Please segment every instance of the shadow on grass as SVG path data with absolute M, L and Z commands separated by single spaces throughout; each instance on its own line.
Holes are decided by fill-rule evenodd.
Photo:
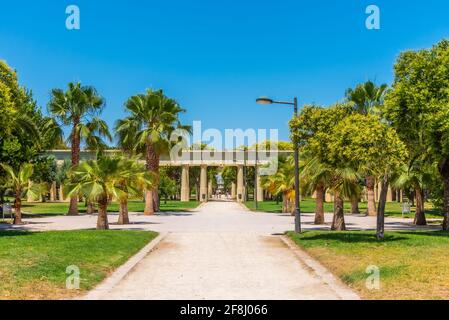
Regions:
M 3 237 L 9 237 L 24 236 L 28 236 L 33 234 L 33 233 L 29 231 L 15 230 L 0 230 L 0 238 Z
M 300 237 L 294 236 L 294 238 L 302 242 L 315 241 L 337 241 L 345 243 L 361 243 L 374 244 L 379 243 L 394 242 L 398 241 L 407 240 L 407 238 L 396 235 L 386 234 L 385 239 L 381 241 L 377 240 L 374 232 L 370 233 L 364 231 L 356 232 L 358 231 L 345 232 L 325 231 L 318 233 L 313 231 L 309 232 L 306 232 L 302 235 Z
M 419 230 L 414 232 L 408 231 L 403 231 L 397 232 L 404 235 L 415 236 L 415 237 L 420 236 L 442 237 L 448 238 L 449 240 L 449 231 L 441 231 L 443 230 L 435 231 L 419 231 Z

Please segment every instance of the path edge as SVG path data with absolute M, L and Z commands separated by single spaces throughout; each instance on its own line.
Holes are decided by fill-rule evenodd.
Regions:
M 303 250 L 286 235 L 282 235 L 280 238 L 289 248 L 296 255 L 298 259 L 314 272 L 327 286 L 337 294 L 340 299 L 345 300 L 361 300 L 360 296 L 356 292 L 351 289 L 339 279 L 332 274 L 329 270 Z
M 100 299 L 103 295 L 113 288 L 128 275 L 133 268 L 139 263 L 150 253 L 155 250 L 160 243 L 168 234 L 168 232 L 161 233 L 154 239 L 126 262 L 117 269 L 114 272 L 86 294 L 79 298 L 74 299 L 87 300 L 96 300 Z

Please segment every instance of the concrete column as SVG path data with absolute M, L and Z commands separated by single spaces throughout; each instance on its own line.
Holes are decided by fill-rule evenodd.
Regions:
M 387 202 L 392 202 L 393 200 L 393 192 L 391 188 L 388 188 L 387 197 Z
M 244 180 L 244 172 L 243 174 L 244 169 L 243 165 L 239 165 L 237 171 L 237 201 L 240 202 L 244 202 L 245 200 Z
M 184 165 L 182 166 L 181 185 L 181 202 L 186 202 L 190 201 L 190 192 L 189 173 L 189 167 L 188 165 Z
M 258 173 L 257 178 L 257 201 L 259 202 L 263 202 L 264 200 L 264 189 L 262 188 L 261 179 L 260 175 Z
M 56 182 L 52 182 L 50 190 L 50 200 L 51 202 L 55 202 L 56 200 L 57 193 Z
M 235 200 L 236 198 L 236 183 L 234 182 L 232 182 L 231 187 L 231 198 Z
M 375 201 L 378 202 L 379 202 L 380 198 L 381 188 L 381 182 L 378 182 L 378 183 L 375 188 Z
M 209 199 L 212 198 L 213 192 L 213 185 L 212 181 L 208 181 L 208 197 Z
M 206 165 L 202 165 L 201 167 L 200 182 L 200 201 L 203 202 L 207 202 L 208 198 L 208 194 L 207 175 L 207 167 Z
M 64 186 L 60 185 L 59 192 L 59 201 L 61 202 L 65 202 L 69 203 L 70 202 L 70 198 L 66 198 L 64 195 L 63 191 L 63 187 Z
M 334 201 L 332 194 L 328 191 L 330 190 L 326 190 L 325 197 L 325 202 L 329 203 L 333 202 L 333 199 Z
M 32 194 L 28 193 L 27 196 L 27 201 L 28 203 L 32 203 L 35 202 L 35 198 L 30 195 Z M 28 186 L 29 190 L 31 187 L 32 189 L 33 183 L 30 179 L 28 182 Z

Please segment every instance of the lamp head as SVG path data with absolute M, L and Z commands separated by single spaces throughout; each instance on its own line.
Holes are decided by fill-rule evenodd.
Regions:
M 261 105 L 268 105 L 273 104 L 273 100 L 267 97 L 261 97 L 257 99 L 256 102 Z

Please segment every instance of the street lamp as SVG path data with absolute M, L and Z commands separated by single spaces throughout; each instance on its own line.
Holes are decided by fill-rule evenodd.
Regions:
M 294 143 L 294 151 L 295 173 L 295 233 L 301 233 L 301 219 L 300 204 L 299 181 L 299 147 L 297 143 Z M 265 105 L 278 104 L 285 105 L 289 105 L 294 107 L 294 117 L 298 116 L 298 100 L 296 96 L 292 102 L 276 101 L 267 97 L 261 97 L 256 100 L 257 104 Z

